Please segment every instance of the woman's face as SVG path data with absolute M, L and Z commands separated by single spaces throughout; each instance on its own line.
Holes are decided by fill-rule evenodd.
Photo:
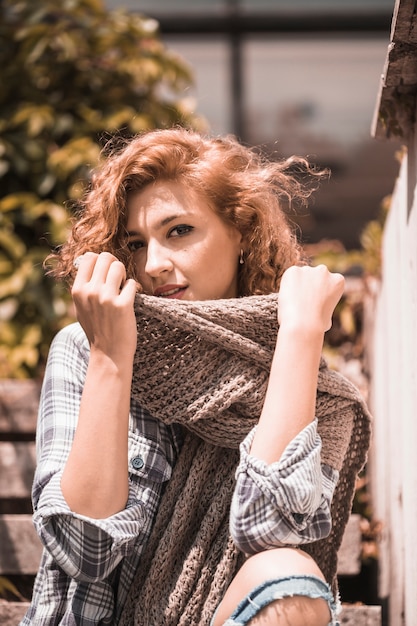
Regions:
M 167 181 L 150 184 L 142 191 L 131 194 L 127 202 L 128 212 L 128 245 L 134 256 L 138 279 L 146 294 L 169 298 L 176 298 L 190 301 L 237 297 L 239 255 L 241 246 L 241 236 L 238 230 L 225 224 L 202 197 L 186 188 L 179 183 Z

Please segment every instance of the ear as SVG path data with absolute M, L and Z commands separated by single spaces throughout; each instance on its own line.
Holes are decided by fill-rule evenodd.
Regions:
M 232 226 L 230 230 L 230 234 L 231 240 L 234 246 L 235 246 L 238 253 L 239 254 L 242 247 L 243 238 L 241 233 L 240 232 L 236 227 Z

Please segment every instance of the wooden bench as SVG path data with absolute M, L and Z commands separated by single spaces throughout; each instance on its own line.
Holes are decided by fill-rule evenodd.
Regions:
M 41 544 L 32 524 L 30 494 L 35 466 L 35 433 L 40 386 L 40 382 L 4 380 L 0 382 L 0 576 L 11 577 L 19 575 L 29 575 L 34 577 L 38 568 L 41 552 Z M 361 540 L 360 517 L 352 514 L 345 534 L 339 556 L 338 576 L 355 576 L 361 571 Z M 341 619 L 342 626 L 379 626 L 381 622 L 381 607 L 373 607 L 352 605 L 344 607 Z M 27 609 L 28 602 L 9 602 L 0 600 L 0 626 L 17 626 Z
M 40 388 L 40 382 L 34 381 L 0 380 L 0 576 L 5 577 L 13 583 L 15 577 L 27 576 L 30 580 L 34 578 L 39 564 L 42 547 L 32 523 L 31 488 L 36 460 L 35 455 L 35 434 Z M 0 626 L 16 626 L 26 611 L 29 602 L 9 602 L 0 599 Z

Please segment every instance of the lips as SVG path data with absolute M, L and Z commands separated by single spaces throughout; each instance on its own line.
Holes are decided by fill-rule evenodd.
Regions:
M 154 290 L 154 295 L 158 297 L 169 298 L 181 298 L 186 290 L 186 286 L 174 285 L 167 285 L 158 288 Z

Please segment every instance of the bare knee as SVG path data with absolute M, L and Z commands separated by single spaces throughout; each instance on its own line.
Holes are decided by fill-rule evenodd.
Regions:
M 272 602 L 264 608 L 253 618 L 249 622 L 250 626 L 328 626 L 330 619 L 330 613 L 326 600 L 319 598 L 314 599 L 309 597 L 295 596 L 280 599 Z
M 244 585 L 246 580 L 249 585 L 248 592 L 255 586 L 268 579 L 294 575 L 300 575 L 315 576 L 324 580 L 325 579 L 319 567 L 312 557 L 301 549 L 286 547 L 264 551 L 256 554 L 250 557 L 246 560 L 234 579 Z
M 221 626 L 233 612 L 241 600 L 247 596 L 254 588 L 266 581 L 283 577 L 298 575 L 314 576 L 324 580 L 324 576 L 315 562 L 308 554 L 301 550 L 292 548 L 278 548 L 256 554 L 247 559 L 229 586 L 217 612 L 214 626 Z M 308 624 L 312 626 L 327 626 L 330 620 L 330 612 L 326 600 L 299 596 L 293 596 L 274 601 L 259 612 L 257 616 L 250 621 L 251 626 L 279 626 L 296 626 Z

